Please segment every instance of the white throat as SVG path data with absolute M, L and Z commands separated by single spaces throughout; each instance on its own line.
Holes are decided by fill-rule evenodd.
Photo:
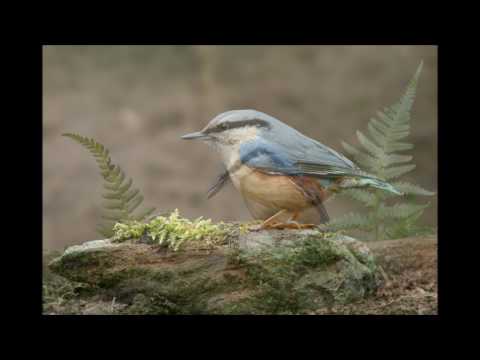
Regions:
M 239 163 L 240 157 L 240 146 L 244 143 L 252 140 L 257 137 L 258 129 L 254 126 L 249 126 L 247 127 L 237 128 L 226 131 L 218 135 L 218 140 L 210 142 L 210 145 L 221 155 L 223 162 L 227 169 L 230 169 Z

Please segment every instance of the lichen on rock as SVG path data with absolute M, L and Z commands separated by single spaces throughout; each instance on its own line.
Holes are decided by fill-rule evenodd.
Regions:
M 317 231 L 304 231 L 301 235 L 281 243 L 266 245 L 265 238 L 262 239 L 262 246 L 247 250 L 241 250 L 238 256 L 245 267 L 247 275 L 258 292 L 249 301 L 250 309 L 262 313 L 304 313 L 336 303 L 345 303 L 361 299 L 368 295 L 372 294 L 379 284 L 380 280 L 371 254 L 366 253 L 364 246 L 352 247 L 356 240 L 337 234 L 321 233 Z
M 218 224 L 212 233 L 216 235 L 206 240 L 200 237 L 185 236 L 185 227 L 168 229 L 170 236 L 179 229 L 184 239 L 182 243 L 189 246 L 170 247 L 130 240 L 119 242 L 108 240 L 90 242 L 70 248 L 50 263 L 50 270 L 70 280 L 86 284 L 97 289 L 96 296 L 104 297 L 105 301 L 116 299 L 119 314 L 301 314 L 310 313 L 316 309 L 359 300 L 373 294 L 380 284 L 380 278 L 373 256 L 365 245 L 353 239 L 337 233 L 326 233 L 315 230 L 276 230 L 248 231 L 243 224 Z

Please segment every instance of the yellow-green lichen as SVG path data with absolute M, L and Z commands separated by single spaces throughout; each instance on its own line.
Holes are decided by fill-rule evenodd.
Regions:
M 143 238 L 152 243 L 166 246 L 175 251 L 187 244 L 198 247 L 212 247 L 223 242 L 227 235 L 227 231 L 223 223 L 213 225 L 211 219 L 198 218 L 193 221 L 180 216 L 178 209 L 176 209 L 168 216 L 157 216 L 148 223 L 143 223 L 136 221 L 115 224 L 113 240 L 120 241 Z

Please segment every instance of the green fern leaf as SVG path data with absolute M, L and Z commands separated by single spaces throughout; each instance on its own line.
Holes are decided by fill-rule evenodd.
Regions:
M 123 195 L 125 202 L 129 202 L 130 201 L 138 194 L 139 194 L 139 189 L 132 189 L 128 191 Z
M 116 177 L 114 182 L 118 185 L 117 189 L 120 189 L 120 187 L 123 182 L 125 178 L 125 174 L 121 169 L 120 172 L 118 176 Z M 112 170 L 113 172 L 113 167 Z
M 423 66 L 423 61 L 408 84 L 404 93 L 398 102 L 377 112 L 376 118 L 371 118 L 367 127 L 368 133 L 356 132 L 360 147 L 355 147 L 345 142 L 341 143 L 345 150 L 359 166 L 367 172 L 381 179 L 388 180 L 397 178 L 415 169 L 415 165 L 411 163 L 414 156 L 399 154 L 400 152 L 412 149 L 414 145 L 403 140 L 410 135 L 410 113 L 415 97 L 418 80 Z M 370 210 L 365 218 L 357 214 L 350 214 L 344 218 L 332 221 L 336 228 L 368 230 L 369 224 L 371 229 L 375 229 L 375 239 L 387 235 L 405 233 L 416 228 L 413 223 L 421 216 L 426 205 L 419 205 L 411 203 L 411 197 L 394 199 L 405 201 L 391 206 L 386 206 L 386 200 L 393 198 L 393 194 L 378 190 L 372 192 L 362 189 L 347 189 L 340 193 L 360 202 Z M 396 189 L 408 195 L 416 195 L 431 196 L 435 194 L 412 184 L 402 182 L 392 183 Z M 394 227 L 388 224 L 394 220 L 396 223 Z
M 341 141 L 341 143 L 345 150 L 349 155 L 354 156 L 361 152 L 353 146 L 343 141 Z
M 104 180 L 103 187 L 108 191 L 101 195 L 106 200 L 102 204 L 102 210 L 101 218 L 105 220 L 97 226 L 97 230 L 102 236 L 111 237 L 113 234 L 113 227 L 115 223 L 122 221 L 139 220 L 155 211 L 155 208 L 142 209 L 138 215 L 133 212 L 142 204 L 144 198 L 138 189 L 130 189 L 133 182 L 131 178 L 125 182 L 125 174 L 118 165 L 113 165 L 109 156 L 109 150 L 92 138 L 87 138 L 77 134 L 67 133 L 63 135 L 76 141 L 86 147 L 94 157 Z
M 128 220 L 127 217 L 126 212 L 122 210 L 103 210 L 101 217 L 101 218 L 106 220 L 117 221 L 119 222 L 124 220 Z
M 140 195 L 131 200 L 127 208 L 129 213 L 131 213 L 142 203 L 144 198 L 142 197 L 144 196 Z
M 408 195 L 414 195 L 431 196 L 435 195 L 435 193 L 427 190 L 417 185 L 412 184 L 405 182 L 395 182 L 391 184 L 395 187 L 395 188 L 404 193 Z
M 140 212 L 136 215 L 134 216 L 133 220 L 139 221 L 143 221 L 144 220 L 153 213 L 156 209 L 153 207 L 145 209 L 144 210 Z
M 413 158 L 413 156 L 409 155 L 389 154 L 391 155 L 385 155 L 384 160 L 384 162 L 385 166 L 389 166 L 393 164 L 399 163 L 403 163 L 411 161 Z
M 104 173 L 102 172 L 104 171 L 108 171 L 110 168 L 109 164 L 107 164 L 103 162 L 98 162 L 97 160 L 97 163 L 100 169 L 103 170 L 101 173 Z
M 370 218 L 366 216 L 356 213 L 350 213 L 341 217 L 333 219 L 325 225 L 321 225 L 331 231 L 358 229 L 368 231 L 372 229 L 374 224 Z
M 409 172 L 415 169 L 416 165 L 414 164 L 408 164 L 410 165 L 405 165 L 394 167 L 387 168 L 384 173 L 384 178 L 387 180 L 391 179 L 396 178 Z
M 107 190 L 113 191 L 117 191 L 119 187 L 118 184 L 112 183 L 114 184 L 105 182 L 103 185 L 103 187 Z
M 395 219 L 401 219 L 409 217 L 423 210 L 430 205 L 426 204 L 421 205 L 413 204 L 401 203 L 390 206 L 387 206 L 381 203 L 378 214 L 378 218 L 382 220 Z
M 125 193 L 125 192 L 129 190 L 133 183 L 133 181 L 130 177 L 129 180 L 121 186 L 118 187 L 118 189 L 117 193 L 121 195 Z
M 377 146 L 366 137 L 362 132 L 358 131 L 357 132 L 357 136 L 359 140 L 359 141 L 368 152 L 372 155 L 376 157 L 377 157 L 381 156 L 384 152 L 381 148 Z
M 433 229 L 429 227 L 416 225 L 416 223 L 421 216 L 424 211 L 420 211 L 409 217 L 395 221 L 385 227 L 385 235 L 387 239 L 393 239 L 402 238 L 410 236 L 420 236 L 429 235 L 433 233 Z
M 410 129 L 410 126 L 408 122 L 409 118 L 408 114 L 405 110 L 398 106 L 400 104 L 398 103 L 389 108 L 387 108 L 383 111 L 377 111 L 377 116 L 381 119 L 380 123 L 386 128 L 383 132 L 387 135 L 390 133 L 397 131 L 406 131 Z M 392 124 L 395 126 L 392 128 Z
M 118 194 L 118 192 L 112 192 L 110 193 L 106 193 L 102 194 L 102 196 L 104 199 L 113 200 L 120 200 L 121 198 L 121 194 Z
M 370 135 L 379 147 L 383 148 L 385 145 L 385 134 L 380 131 L 374 126 L 372 122 L 370 122 L 367 127 Z
M 391 132 L 389 135 L 389 139 L 395 141 L 400 140 L 407 137 L 410 133 L 410 129 L 409 126 L 405 129 L 400 129 L 401 125 L 397 125 Z
M 120 177 L 121 170 L 119 166 L 117 164 L 113 169 L 108 171 L 106 174 L 101 174 L 103 175 L 105 180 L 111 183 L 115 183 L 118 184 L 122 181 L 119 181 Z
M 378 160 L 371 156 L 358 150 L 354 147 L 349 144 L 342 141 L 342 145 L 347 153 L 351 155 L 356 162 L 357 162 L 359 166 L 372 172 L 375 173 L 379 165 Z
M 366 207 L 371 207 L 375 205 L 377 201 L 377 197 L 373 193 L 366 190 L 358 189 L 349 189 L 342 191 L 341 195 L 345 195 L 353 199 L 363 203 Z
M 105 209 L 110 209 L 108 210 L 115 209 L 123 209 L 123 201 L 121 200 L 111 200 L 109 201 L 105 201 L 102 203 L 102 207 Z
M 380 120 L 374 119 L 376 118 L 371 118 L 369 124 L 370 125 L 375 128 L 378 132 L 380 134 L 381 134 L 383 138 L 389 131 L 389 126 L 384 122 Z M 379 112 L 380 113 L 383 115 L 383 113 Z M 388 121 L 388 118 L 385 120 Z
M 396 142 L 390 142 L 385 145 L 385 153 L 389 154 L 397 151 L 403 151 L 410 150 L 414 148 L 413 144 L 408 143 Z

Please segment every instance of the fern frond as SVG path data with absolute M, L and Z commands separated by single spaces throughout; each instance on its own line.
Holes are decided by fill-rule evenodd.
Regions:
M 416 90 L 416 86 L 423 64 L 421 63 L 414 76 L 409 83 L 405 92 L 400 101 L 390 107 L 376 113 L 379 119 L 372 118 L 368 125 L 368 131 L 373 140 L 368 139 L 362 132 L 357 131 L 357 137 L 363 148 L 378 161 L 382 163 L 380 168 L 385 168 L 394 163 L 403 162 L 409 162 L 407 158 L 402 158 L 390 154 L 396 151 L 403 151 L 413 148 L 413 144 L 397 142 L 410 134 L 410 112 L 414 99 Z M 344 143 L 344 148 L 354 156 L 358 162 L 359 152 Z M 375 168 L 369 160 L 369 169 Z M 381 169 L 379 176 L 383 178 Z M 359 161 L 360 165 L 366 165 Z
M 382 148 L 381 148 L 377 146 L 372 142 L 361 132 L 357 130 L 356 134 L 358 139 L 361 144 L 369 153 L 375 157 L 379 157 L 382 156 L 383 152 Z
M 435 195 L 435 192 L 432 192 L 422 188 L 420 186 L 405 182 L 395 182 L 391 184 L 397 189 L 407 195 L 414 195 L 431 196 Z
M 391 179 L 396 178 L 409 172 L 410 172 L 416 168 L 416 164 L 411 164 L 407 165 L 404 165 L 395 167 L 391 167 L 384 170 L 383 178 L 387 180 Z
M 147 208 L 141 211 L 136 215 L 133 218 L 133 220 L 140 221 L 145 219 L 153 213 L 156 209 L 155 207 L 150 207 L 152 208 Z
M 377 201 L 377 197 L 372 193 L 366 190 L 358 189 L 347 189 L 341 192 L 341 194 L 363 203 L 366 207 L 371 207 L 375 205 Z
M 131 189 L 129 190 L 123 194 L 123 198 L 125 202 L 130 202 L 135 196 L 139 194 L 139 189 Z
M 110 193 L 105 193 L 101 195 L 104 199 L 112 200 L 117 199 L 117 200 L 121 199 L 121 194 L 118 194 L 118 192 L 112 192 Z
M 385 134 L 389 133 L 388 118 L 385 118 L 386 122 L 379 120 L 375 118 L 371 118 L 369 124 L 370 125 L 377 130 L 382 139 L 383 142 L 384 140 Z M 383 113 L 379 112 L 376 113 L 378 114 L 382 114 L 383 117 Z
M 379 165 L 377 159 L 365 153 L 360 151 L 351 145 L 342 141 L 342 145 L 347 153 L 350 154 L 357 163 L 359 165 L 363 168 L 376 174 L 376 170 Z
M 124 210 L 118 209 L 106 210 L 108 209 L 103 209 L 102 212 L 101 218 L 106 220 L 117 221 L 119 222 L 128 220 L 128 216 L 126 216 L 126 212 Z
M 144 198 L 142 195 L 138 195 L 131 200 L 127 206 L 128 213 L 131 213 L 143 202 Z
M 409 162 L 412 158 L 411 156 L 393 154 L 394 152 L 412 149 L 414 145 L 404 142 L 398 141 L 405 138 L 410 134 L 410 111 L 415 97 L 416 87 L 423 63 L 418 68 L 412 80 L 410 81 L 404 94 L 396 104 L 377 113 L 379 119 L 372 118 L 368 125 L 368 131 L 373 140 L 371 140 L 360 131 L 357 131 L 357 138 L 364 150 L 368 152 L 371 157 L 367 157 L 360 151 L 346 143 L 341 143 L 346 151 L 351 154 L 361 167 L 367 167 L 369 171 L 373 171 L 379 177 L 388 179 L 403 174 L 395 175 L 399 169 L 386 172 L 387 168 L 392 164 Z
M 118 184 L 113 183 L 113 184 L 105 182 L 103 185 L 103 187 L 107 190 L 113 191 L 117 191 L 118 189 Z M 104 177 L 103 174 L 102 177 Z
M 341 143 L 347 153 L 352 156 L 356 156 L 356 155 L 361 152 L 358 149 L 351 145 L 343 141 L 341 141 Z
M 401 142 L 389 142 L 389 143 L 385 145 L 384 150 L 386 154 L 392 153 L 396 151 L 403 151 L 410 150 L 414 148 L 413 144 Z
M 110 201 L 106 201 L 102 202 L 102 208 L 110 210 L 111 209 L 123 209 L 123 201 L 121 200 L 108 200 Z
M 379 219 L 383 220 L 394 219 L 404 219 L 424 210 L 425 208 L 429 206 L 429 203 L 420 205 L 416 204 L 401 203 L 389 206 L 382 204 L 380 205 L 379 210 L 377 215 Z
M 394 221 L 390 224 L 385 227 L 385 235 L 387 239 L 394 239 L 412 236 L 428 235 L 433 233 L 433 229 L 431 227 L 423 226 L 416 225 L 416 223 L 421 216 L 423 212 L 420 211 L 406 218 Z
M 384 180 L 395 179 L 415 169 L 415 164 L 411 163 L 413 156 L 397 153 L 412 149 L 414 145 L 404 140 L 410 135 L 410 113 L 415 97 L 418 80 L 423 66 L 423 61 L 408 84 L 404 93 L 398 102 L 377 112 L 376 117 L 370 119 L 367 127 L 368 133 L 356 132 L 359 146 L 355 147 L 345 142 L 341 142 L 343 147 L 360 168 L 377 177 Z M 350 214 L 343 218 L 332 221 L 336 228 L 365 230 L 370 224 L 375 231 L 375 239 L 385 235 L 402 234 L 417 228 L 413 225 L 428 205 L 418 205 L 410 202 L 398 203 L 392 206 L 387 206 L 385 202 L 388 198 L 392 198 L 393 194 L 378 190 L 373 192 L 362 189 L 345 189 L 340 193 L 358 201 L 370 209 L 367 218 L 357 214 Z M 403 182 L 390 184 L 400 192 L 409 195 L 431 196 L 435 194 L 418 186 Z M 393 221 L 395 226 L 388 224 Z M 412 198 L 402 198 L 410 201 Z
M 389 166 L 393 164 L 399 163 L 403 163 L 411 161 L 413 158 L 413 156 L 409 155 L 389 154 L 391 155 L 385 155 L 384 162 L 385 166 Z
M 121 170 L 119 166 L 117 165 L 110 169 L 104 172 L 102 172 L 102 176 L 103 175 L 105 180 L 111 183 L 114 183 L 120 185 L 121 183 L 122 176 L 120 176 L 121 172 Z
M 321 225 L 331 231 L 345 230 L 358 229 L 366 231 L 372 230 L 374 226 L 374 223 L 371 218 L 367 217 L 367 216 L 356 213 L 350 213 L 343 216 L 333 219 L 329 222 L 323 225 Z
M 118 194 L 122 195 L 127 191 L 129 190 L 133 183 L 133 181 L 130 177 L 129 180 L 121 186 L 118 187 L 117 192 Z
M 70 133 L 62 134 L 76 141 L 88 149 L 94 157 L 104 180 L 103 188 L 108 191 L 103 193 L 102 197 L 107 200 L 102 203 L 102 210 L 101 218 L 105 220 L 97 226 L 97 231 L 102 235 L 110 238 L 113 234 L 113 227 L 116 222 L 135 220 L 140 221 L 153 212 L 156 208 L 150 208 L 142 210 L 137 214 L 133 213 L 141 204 L 144 198 L 140 193 L 139 189 L 131 189 L 133 182 L 131 178 L 125 181 L 126 176 L 120 166 L 112 164 L 108 149 L 103 145 L 97 142 L 93 138 L 89 138 L 76 134 Z
M 370 135 L 377 145 L 382 148 L 385 144 L 385 136 L 384 131 L 378 129 L 371 121 L 367 126 Z M 371 119 L 374 120 L 376 119 Z

